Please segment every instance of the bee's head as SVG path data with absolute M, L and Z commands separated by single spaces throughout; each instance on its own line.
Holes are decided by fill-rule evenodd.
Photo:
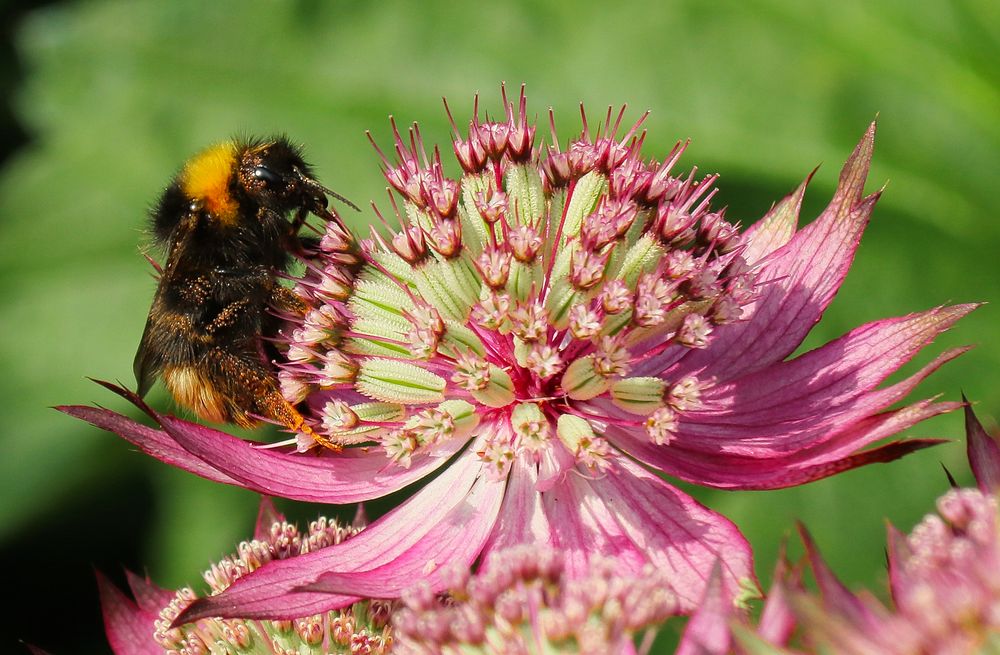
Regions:
M 245 194 L 259 204 L 282 213 L 304 207 L 312 213 L 327 219 L 332 218 L 332 214 L 327 210 L 327 194 L 335 197 L 354 207 L 352 203 L 321 185 L 313 179 L 310 166 L 304 161 L 299 150 L 284 138 L 253 144 L 243 150 L 239 158 L 237 175 L 239 184 Z

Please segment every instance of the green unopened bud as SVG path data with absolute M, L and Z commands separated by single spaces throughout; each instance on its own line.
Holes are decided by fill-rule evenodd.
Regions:
M 450 356 L 455 357 L 458 353 L 471 351 L 481 357 L 485 355 L 485 349 L 482 342 L 474 332 L 464 325 L 451 321 L 447 321 L 445 331 L 442 337 L 440 347 L 446 351 Z
M 589 400 L 607 391 L 610 385 L 607 378 L 598 374 L 594 368 L 594 356 L 587 356 L 575 360 L 570 364 L 563 376 L 561 382 L 562 389 L 572 400 Z
M 542 177 L 535 166 L 521 165 L 510 165 L 505 175 L 507 190 L 510 200 L 511 207 L 516 209 L 514 218 L 519 224 L 535 225 L 543 215 L 545 207 L 545 199 L 542 184 Z
M 565 220 L 563 230 L 563 240 L 575 236 L 579 233 L 584 218 L 593 212 L 602 194 L 606 193 L 608 186 L 608 178 L 595 171 L 588 173 L 578 180 L 568 207 L 565 211 Z
M 666 253 L 654 235 L 644 234 L 628 250 L 618 272 L 614 277 L 621 279 L 629 287 L 633 289 L 641 273 L 651 271 Z
M 687 301 L 666 313 L 665 317 L 661 323 L 651 327 L 638 327 L 630 331 L 626 338 L 626 344 L 630 347 L 655 337 L 664 337 L 676 331 L 683 323 L 686 316 L 692 313 L 703 314 L 709 310 L 713 301 L 709 300 Z
M 520 338 L 515 336 L 513 339 L 514 347 L 513 351 L 514 353 L 515 361 L 523 368 L 527 367 L 528 356 L 531 351 L 531 344 L 525 342 Z
M 543 279 L 541 265 L 539 261 L 527 264 L 514 260 L 511 265 L 511 269 L 507 282 L 506 291 L 514 299 L 523 302 L 529 298 L 532 290 L 539 287 Z
M 422 404 L 443 401 L 446 380 L 422 368 L 408 363 L 391 360 L 373 358 L 364 361 L 360 367 L 355 385 L 359 392 L 377 400 L 407 405 L 414 404 Z
M 463 257 L 445 261 L 428 261 L 419 267 L 414 280 L 420 295 L 436 308 L 443 317 L 460 323 L 466 321 L 472 306 L 478 299 L 479 283 L 471 264 Z
M 378 402 L 370 402 L 352 405 L 350 408 L 361 422 L 390 422 L 400 420 L 403 416 L 405 411 L 402 405 L 394 403 Z
M 619 380 L 611 384 L 611 396 L 615 405 L 628 412 L 643 415 L 649 415 L 664 404 L 663 398 L 666 390 L 666 383 L 658 377 L 632 377 Z
M 512 410 L 510 420 L 511 428 L 518 437 L 519 445 L 529 450 L 536 450 L 544 445 L 550 437 L 551 429 L 548 419 L 536 403 L 520 403 Z
M 491 187 L 492 173 L 470 174 L 463 176 L 461 181 L 462 189 L 462 202 L 458 208 L 463 222 L 463 232 L 476 235 L 470 241 L 469 246 L 481 249 L 481 245 L 489 241 L 489 228 L 477 208 L 476 201 L 476 195 L 485 193 Z
M 381 324 L 387 328 L 397 331 L 405 331 L 409 326 L 404 314 L 405 311 L 412 311 L 414 307 L 412 300 L 399 286 L 380 273 L 371 273 L 366 270 L 362 272 L 355 284 L 355 292 L 347 305 L 357 320 L 367 320 L 376 325 Z M 382 336 L 391 336 L 390 332 Z
M 490 407 L 498 408 L 507 406 L 514 401 L 513 383 L 508 373 L 498 366 L 490 364 L 488 385 L 481 389 L 469 392 L 480 404 Z
M 475 406 L 463 400 L 447 400 L 438 405 L 438 409 L 447 413 L 452 417 L 455 427 L 456 435 L 461 437 L 467 436 L 474 428 L 478 426 L 480 419 L 479 415 L 476 411 Z
M 561 414 L 558 419 L 557 424 L 557 436 L 566 446 L 571 453 L 576 453 L 581 443 L 589 443 L 593 441 L 596 436 L 590 423 L 586 420 L 580 417 L 569 414 Z
M 336 402 L 328 402 L 323 410 L 324 417 L 323 426 L 339 444 L 359 443 L 372 440 L 374 433 L 384 429 L 379 425 L 372 425 L 372 423 L 389 423 L 400 420 L 407 414 L 403 406 L 395 403 L 361 403 L 349 406 L 347 413 L 341 408 L 339 412 L 331 411 L 331 404 L 336 410 Z
M 569 326 L 570 318 L 570 310 L 572 306 L 582 302 L 590 295 L 586 292 L 575 289 L 566 278 L 553 276 L 549 295 L 547 300 L 546 307 L 549 313 L 549 319 L 551 324 L 558 329 L 565 329 Z

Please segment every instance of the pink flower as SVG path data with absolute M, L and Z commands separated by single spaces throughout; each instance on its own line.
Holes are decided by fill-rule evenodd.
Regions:
M 487 570 L 472 576 L 464 565 L 453 566 L 446 599 L 438 598 L 426 584 L 404 591 L 402 608 L 392 618 L 397 654 L 408 655 L 551 652 L 602 655 L 634 653 L 633 635 L 655 628 L 677 613 L 679 606 L 670 589 L 669 575 L 650 565 L 637 577 L 620 577 L 617 562 L 595 558 L 585 576 L 568 577 L 562 553 L 525 545 L 491 552 Z
M 973 307 L 947 307 L 867 324 L 816 350 L 788 359 L 829 304 L 845 275 L 879 193 L 863 195 L 875 135 L 872 124 L 844 167 L 834 198 L 820 217 L 799 231 L 796 227 L 805 182 L 744 233 L 710 205 L 716 176 L 673 172 L 687 144 L 679 142 L 663 162 L 641 159 L 642 119 L 623 131 L 623 110 L 572 140 L 564 151 L 553 133 L 551 145 L 539 145 L 522 90 L 518 105 L 505 101 L 502 120 L 482 120 L 476 109 L 466 134 L 455 129 L 453 148 L 464 173 L 459 181 L 446 176 L 439 150 L 428 156 L 415 126 L 406 140 L 395 128 L 393 156 L 381 155 L 399 227 L 360 241 L 337 223 L 328 224 L 323 256 L 295 286 L 313 309 L 293 322 L 280 378 L 288 398 L 304 407 L 317 438 L 301 435 L 286 448 L 270 448 L 149 410 L 162 429 L 149 428 L 101 408 L 71 407 L 64 411 L 121 435 L 152 455 L 204 477 L 274 495 L 315 502 L 352 503 L 380 497 L 423 479 L 431 482 L 359 536 L 337 547 L 264 567 L 220 595 L 196 602 L 182 617 L 227 616 L 269 617 L 322 611 L 364 597 L 396 597 L 417 579 L 442 589 L 445 564 L 484 561 L 496 550 L 526 543 L 562 551 L 568 576 L 584 575 L 594 557 L 616 559 L 623 575 L 636 575 L 650 564 L 667 573 L 680 607 L 689 612 L 703 596 L 713 565 L 720 561 L 719 585 L 727 599 L 754 581 L 750 547 L 735 525 L 660 478 L 660 472 L 697 484 L 726 489 L 773 489 L 798 485 L 872 462 L 886 462 L 936 442 L 912 439 L 860 450 L 959 403 L 926 401 L 887 411 L 960 349 L 948 351 L 908 379 L 880 389 L 880 383 Z
M 1000 465 L 1000 451 L 967 405 L 966 424 L 969 459 L 979 488 L 952 488 L 936 501 L 937 513 L 927 515 L 908 535 L 889 525 L 887 554 L 891 605 L 883 605 L 871 591 L 851 592 L 831 571 L 804 526 L 799 529 L 819 594 L 807 592 L 801 581 L 801 568 L 788 565 L 782 553 L 759 625 L 751 628 L 747 616 L 719 601 L 718 592 L 709 592 L 689 624 L 679 654 L 721 655 L 740 645 L 739 652 L 787 653 L 774 647 L 796 646 L 795 652 L 814 653 L 913 655 L 923 654 L 960 655 L 994 652 L 1000 644 L 1000 506 L 993 476 Z
M 812 646 L 806 652 L 832 652 L 854 655 L 881 653 L 888 655 L 911 655 L 930 653 L 957 655 L 991 652 L 1000 642 L 1000 530 L 997 497 L 975 489 L 952 489 L 937 500 L 937 514 L 929 514 L 907 536 L 890 526 L 888 534 L 888 562 L 892 606 L 884 606 L 868 590 L 853 594 L 836 578 L 803 528 L 802 535 L 821 596 L 789 589 L 780 581 L 770 593 L 790 597 L 791 614 L 796 620 L 798 638 Z M 770 642 L 783 645 L 789 638 L 788 633 Z
M 103 575 L 97 574 L 107 637 L 115 655 L 161 655 L 165 653 L 273 653 L 277 655 L 313 651 L 321 644 L 330 651 L 382 655 L 392 651 L 393 638 L 388 624 L 393 605 L 383 601 L 362 601 L 349 608 L 312 615 L 297 615 L 286 620 L 250 621 L 206 617 L 187 625 L 172 627 L 173 620 L 198 597 L 188 586 L 176 591 L 163 590 L 147 579 L 128 573 L 128 583 L 133 599 L 121 591 Z M 322 517 L 303 532 L 285 521 L 268 500 L 263 500 L 253 540 L 241 542 L 236 552 L 213 564 L 203 575 L 212 595 L 221 593 L 237 580 L 271 561 L 285 560 L 340 543 L 360 530 L 361 524 L 343 526 Z

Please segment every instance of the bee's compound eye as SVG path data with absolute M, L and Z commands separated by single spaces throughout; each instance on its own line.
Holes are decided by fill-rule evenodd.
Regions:
M 258 166 L 254 168 L 253 174 L 255 178 L 262 181 L 265 185 L 270 186 L 276 185 L 281 182 L 281 177 L 273 171 L 265 166 Z

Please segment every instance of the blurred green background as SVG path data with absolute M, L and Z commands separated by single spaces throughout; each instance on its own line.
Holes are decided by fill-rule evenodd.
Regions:
M 529 109 L 541 115 L 552 105 L 564 138 L 579 128 L 577 102 L 599 115 L 608 104 L 629 103 L 631 118 L 650 108 L 646 154 L 662 156 L 679 137 L 694 139 L 681 165 L 722 173 L 718 202 L 748 225 L 818 164 L 823 164 L 807 195 L 803 219 L 813 218 L 830 198 L 840 166 L 872 118 L 880 116 L 870 191 L 889 181 L 847 282 L 806 346 L 815 346 L 863 322 L 949 303 L 1000 299 L 1000 225 L 996 213 L 996 178 L 1000 165 L 1000 5 L 993 0 L 804 3 L 797 0 L 758 0 L 601 3 L 512 1 L 464 7 L 452 2 L 55 2 L 28 12 L 14 2 L 2 5 L 14 49 L 3 75 L 7 102 L 28 140 L 7 159 L 0 178 L 0 440 L 0 544 L 4 557 L 2 588 L 19 601 L 0 632 L 59 653 L 106 652 L 91 567 L 120 576 L 120 565 L 146 571 L 166 587 L 196 581 L 201 569 L 250 534 L 257 499 L 251 494 L 212 485 L 135 453 L 125 442 L 48 409 L 62 403 L 97 403 L 125 412 L 126 403 L 86 380 L 85 375 L 132 383 L 131 363 L 155 284 L 140 253 L 146 208 L 184 158 L 209 142 L 237 133 L 285 133 L 304 144 L 323 181 L 362 205 L 384 198 L 383 181 L 364 130 L 388 144 L 388 115 L 420 123 L 427 143 L 449 143 L 441 96 L 447 96 L 460 123 L 467 119 L 475 91 L 492 112 L 499 107 L 499 81 L 528 85 Z M 834 567 L 854 587 L 882 579 L 885 518 L 908 530 L 946 487 L 942 463 L 963 482 L 970 481 L 961 441 L 797 489 L 768 493 L 695 492 L 700 499 L 739 523 L 757 550 L 759 572 L 766 581 L 779 543 L 797 518 L 807 523 Z M 963 389 L 989 426 L 1000 413 L 1000 343 L 996 341 L 997 306 L 987 304 L 938 341 L 917 363 L 949 346 L 972 343 L 979 347 L 924 383 L 917 395 L 957 399 Z M 919 426 L 911 434 L 959 439 L 963 433 L 958 414 Z M 285 506 L 295 516 L 310 517 L 318 510 Z M 170 407 L 161 390 L 152 404 Z

